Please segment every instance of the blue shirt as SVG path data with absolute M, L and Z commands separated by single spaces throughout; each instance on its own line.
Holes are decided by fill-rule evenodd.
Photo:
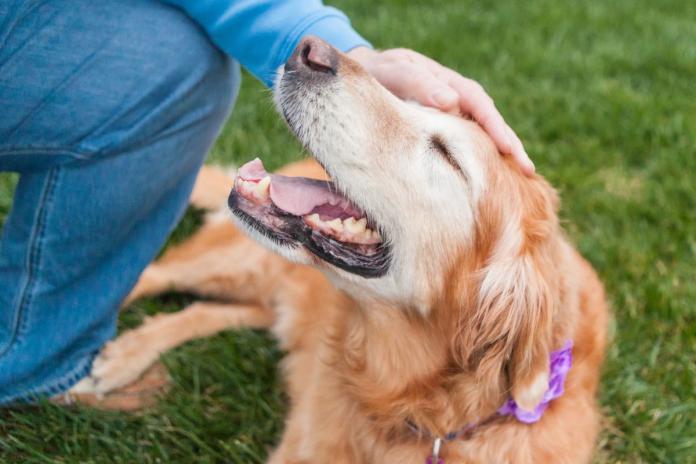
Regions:
M 341 51 L 347 51 L 358 46 L 369 46 L 368 42 L 352 29 L 348 18 L 337 9 L 323 5 L 319 0 L 163 0 L 182 9 L 203 27 L 213 42 L 223 50 L 236 59 L 254 75 L 271 88 L 277 68 L 287 60 L 301 38 L 306 35 L 315 35 L 325 40 Z

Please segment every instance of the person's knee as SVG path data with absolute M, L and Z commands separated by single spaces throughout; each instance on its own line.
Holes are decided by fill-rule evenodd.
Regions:
M 96 2 L 89 0 L 73 0 L 69 8 L 61 2 L 52 2 L 27 12 L 6 39 L 4 49 L 13 54 L 12 66 L 8 67 L 9 78 L 23 87 L 21 99 L 12 94 L 4 95 L 0 86 L 0 99 L 8 102 L 0 126 L 0 148 L 24 149 L 22 153 L 37 149 L 43 153 L 77 154 L 80 159 L 96 153 L 122 152 L 125 147 L 142 144 L 192 124 L 202 127 L 220 127 L 233 102 L 239 81 L 239 70 L 236 63 L 216 48 L 198 25 L 181 11 L 162 2 L 135 0 Z M 37 65 L 42 69 L 41 79 L 23 81 Z
M 190 94 L 196 104 L 210 106 L 211 113 L 227 113 L 238 89 L 240 74 L 238 64 L 213 44 L 202 29 L 191 19 L 182 12 L 173 8 L 167 8 L 162 14 L 156 32 L 159 36 L 155 41 L 157 45 L 151 45 L 151 53 L 157 62 L 157 68 L 162 71 L 162 77 L 168 84 L 171 91 L 179 91 L 178 96 L 184 99 Z M 154 85 L 157 87 L 159 79 L 155 79 Z
M 137 127 L 142 133 L 133 136 L 139 144 L 141 137 L 150 137 L 194 123 L 205 126 L 210 126 L 217 130 L 229 113 L 237 93 L 240 79 L 239 65 L 213 45 L 202 29 L 182 12 L 174 8 L 159 5 L 157 14 L 153 15 L 147 31 L 139 28 L 131 33 L 138 35 L 135 49 L 127 60 L 131 60 L 136 69 L 129 71 L 139 75 L 133 80 L 138 82 L 134 97 L 126 99 L 131 109 L 124 117 L 113 120 L 114 126 L 112 130 L 124 135 L 123 127 Z

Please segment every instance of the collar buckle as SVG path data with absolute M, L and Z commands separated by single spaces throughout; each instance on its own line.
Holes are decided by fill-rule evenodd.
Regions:
M 432 455 L 426 459 L 426 464 L 444 464 L 444 460 L 439 457 L 441 447 L 443 441 L 441 437 L 437 437 L 433 439 Z

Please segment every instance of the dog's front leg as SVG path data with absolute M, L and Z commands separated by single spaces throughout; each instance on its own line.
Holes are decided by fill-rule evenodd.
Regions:
M 207 337 L 227 329 L 246 327 L 257 328 L 268 328 L 275 320 L 273 313 L 259 306 L 204 302 L 197 302 L 178 312 L 161 314 L 147 318 L 142 325 L 124 333 L 112 341 L 106 344 L 95 360 L 90 375 L 82 380 L 70 390 L 74 393 L 88 393 L 103 394 L 134 381 L 165 352 L 193 339 Z
M 301 402 L 293 404 L 280 444 L 269 457 L 268 464 L 358 464 L 366 462 L 349 447 L 352 442 L 347 434 L 347 428 L 350 422 L 347 415 L 333 414 L 329 413 L 318 420 L 313 415 L 320 412 L 310 405 Z M 318 398 L 318 393 L 306 390 L 302 399 L 313 400 Z M 334 413 L 340 409 L 334 407 Z

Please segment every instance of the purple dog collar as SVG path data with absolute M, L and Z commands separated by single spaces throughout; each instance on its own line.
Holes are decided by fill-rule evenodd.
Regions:
M 420 436 L 431 436 L 433 440 L 433 447 L 431 455 L 426 459 L 425 464 L 445 464 L 443 459 L 439 457 L 441 446 L 445 443 L 456 439 L 472 431 L 478 427 L 488 422 L 495 416 L 513 416 L 519 421 L 526 424 L 531 424 L 540 420 L 549 403 L 563 394 L 565 381 L 572 364 L 572 352 L 573 344 L 572 340 L 568 340 L 561 349 L 550 353 L 550 368 L 549 385 L 540 402 L 532 411 L 523 410 L 513 399 L 508 400 L 493 416 L 481 422 L 467 425 L 461 430 L 449 433 L 443 437 L 435 437 L 419 428 L 412 421 L 407 421 L 407 425 Z
M 514 415 L 518 421 L 529 424 L 536 422 L 540 419 L 551 401 L 561 396 L 564 392 L 564 385 L 567 374 L 570 369 L 572 362 L 572 352 L 573 342 L 569 339 L 560 350 L 552 352 L 550 356 L 550 370 L 549 385 L 540 402 L 532 411 L 527 411 L 519 407 L 514 400 L 510 399 L 497 411 L 502 415 Z

